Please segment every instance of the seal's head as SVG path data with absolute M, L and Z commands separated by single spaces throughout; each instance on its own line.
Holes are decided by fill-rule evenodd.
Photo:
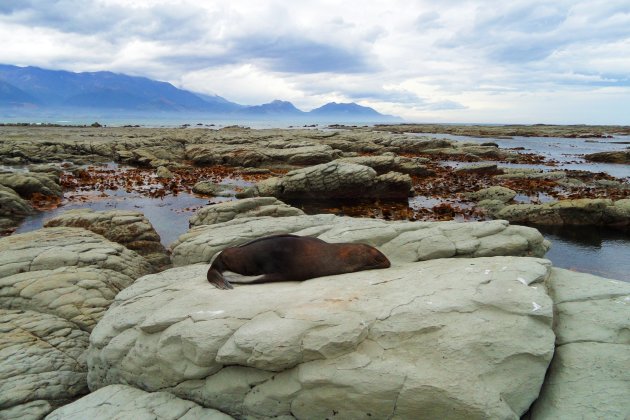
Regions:
M 348 265 L 353 267 L 353 271 L 362 270 L 388 268 L 392 265 L 385 255 L 375 248 L 365 244 L 347 244 L 343 252 L 343 256 Z

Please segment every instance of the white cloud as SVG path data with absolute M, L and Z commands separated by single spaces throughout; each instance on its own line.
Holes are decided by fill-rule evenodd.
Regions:
M 575 116 L 586 118 L 583 122 L 629 122 L 630 34 L 630 4 L 625 0 L 518 0 L 509 2 L 452 0 L 437 3 L 426 0 L 380 2 L 317 0 L 305 2 L 246 0 L 216 1 L 170 0 L 26 0 L 0 4 L 0 62 L 81 71 L 110 70 L 170 81 L 180 87 L 207 93 L 215 93 L 240 103 L 263 103 L 277 98 L 289 100 L 306 110 L 330 101 L 354 101 L 413 119 L 448 121 L 504 122 L 509 121 L 574 122 Z

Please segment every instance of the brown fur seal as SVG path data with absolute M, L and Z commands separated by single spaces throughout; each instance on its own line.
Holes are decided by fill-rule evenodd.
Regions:
M 229 271 L 247 276 L 262 275 L 247 284 L 281 281 L 299 281 L 317 277 L 354 272 L 364 270 L 390 267 L 390 261 L 379 251 L 370 245 L 346 243 L 328 243 L 320 239 L 286 234 L 260 238 L 235 247 L 226 248 L 214 258 L 207 274 L 208 281 L 220 289 L 232 289 L 232 285 L 223 277 L 222 272 Z

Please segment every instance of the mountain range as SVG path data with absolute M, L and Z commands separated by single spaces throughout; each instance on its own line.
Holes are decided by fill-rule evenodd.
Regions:
M 401 120 L 397 117 L 381 114 L 372 108 L 359 105 L 355 103 L 329 103 L 305 113 L 288 101 L 276 100 L 265 104 L 250 106 L 238 104 L 216 95 L 205 95 L 177 88 L 170 83 L 153 80 L 148 78 L 114 73 L 105 71 L 76 73 L 67 71 L 42 69 L 37 67 L 22 67 L 0 64 L 0 109 L 9 109 L 15 112 L 22 110 L 30 112 L 74 109 L 108 111 L 109 113 L 140 112 L 174 113 L 191 112 L 223 116 L 251 118 L 285 118 L 310 120 L 359 121 L 364 122 Z

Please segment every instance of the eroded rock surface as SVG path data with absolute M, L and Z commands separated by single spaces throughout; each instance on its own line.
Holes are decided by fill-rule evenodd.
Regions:
M 36 193 L 46 196 L 60 197 L 62 194 L 59 177 L 56 173 L 37 172 L 10 172 L 8 173 L 0 173 L 0 184 L 12 189 L 24 198 L 29 198 Z
M 0 185 L 0 234 L 15 226 L 28 215 L 33 213 L 34 211 L 31 205 L 17 194 L 13 189 Z
M 324 418 L 336 416 L 340 418 L 519 418 L 536 398 L 553 353 L 552 304 L 542 283 L 550 271 L 549 261 L 530 258 L 498 257 L 490 258 L 439 260 L 394 265 L 391 269 L 367 271 L 295 282 L 240 286 L 226 293 L 210 286 L 205 279 L 206 265 L 180 267 L 140 279 L 122 292 L 92 334 L 88 359 L 90 388 L 94 390 L 112 384 L 127 384 L 150 391 L 162 390 L 240 418 Z
M 624 151 L 615 151 L 601 152 L 589 154 L 585 155 L 585 159 L 590 161 L 599 162 L 615 163 L 630 164 L 630 150 L 626 150 Z
M 262 216 L 279 217 L 295 216 L 304 215 L 304 211 L 288 205 L 273 197 L 257 197 L 233 201 L 225 202 L 216 204 L 199 209 L 190 220 L 190 226 L 210 225 L 246 217 L 258 217 Z
M 540 396 L 532 410 L 532 419 L 588 418 L 626 419 L 630 410 L 630 338 L 630 283 L 605 279 L 587 274 L 578 273 L 554 268 L 548 282 L 550 294 L 554 300 L 556 342 L 557 348 Z
M 119 243 L 145 257 L 153 267 L 155 271 L 170 265 L 170 259 L 165 248 L 160 241 L 160 237 L 150 222 L 141 212 L 121 210 L 95 211 L 88 209 L 77 209 L 68 211 L 47 221 L 44 226 L 49 227 L 63 226 L 84 228 L 103 236 L 112 241 Z
M 630 199 L 619 200 L 615 201 L 608 199 L 576 199 L 572 200 L 563 200 L 541 204 L 517 204 L 495 207 L 492 213 L 494 217 L 517 223 L 523 223 L 560 226 L 565 225 L 582 225 L 609 226 L 623 230 L 628 230 L 630 226 Z
M 46 420 L 73 420 L 96 419 L 133 419 L 156 418 L 167 420 L 228 420 L 233 418 L 216 410 L 204 408 L 193 402 L 178 398 L 171 394 L 164 392 L 148 393 L 132 387 L 123 385 L 111 385 L 88 395 L 73 403 L 58 409 L 48 415 Z
M 336 160 L 340 162 L 349 163 L 367 166 L 372 168 L 379 174 L 385 173 L 393 171 L 411 175 L 422 176 L 427 176 L 434 173 L 425 165 L 428 159 L 422 158 L 412 158 L 395 156 L 394 154 L 386 154 L 388 155 L 366 156 L 346 157 Z
M 0 366 L 0 418 L 29 418 L 38 419 L 55 408 L 87 392 L 85 353 L 88 343 L 89 332 L 101 318 L 116 294 L 135 279 L 151 272 L 150 266 L 144 258 L 122 246 L 85 229 L 60 227 L 46 229 L 0 238 Z
M 375 170 L 367 166 L 360 165 L 338 161 L 328 163 L 308 167 L 287 172 L 286 176 L 270 178 L 257 184 L 258 191 L 261 196 L 272 196 L 282 199 L 342 199 L 346 200 L 372 198 L 407 199 L 411 190 L 411 177 L 393 171 L 379 176 Z
M 86 377 L 87 368 L 85 354 L 88 345 L 89 333 L 77 328 L 73 323 L 53 315 L 26 310 L 11 310 L 0 308 L 0 418 L 39 418 L 54 408 L 88 392 Z
M 532 256 L 543 257 L 550 245 L 536 229 L 522 226 L 510 225 L 505 221 L 473 222 L 469 223 L 447 222 L 388 222 L 383 220 L 342 217 L 331 215 L 315 215 L 311 216 L 294 216 L 278 218 L 269 217 L 245 218 L 210 226 L 198 226 L 183 235 L 171 245 L 173 250 L 172 261 L 175 266 L 179 266 L 210 261 L 216 253 L 229 246 L 235 246 L 249 240 L 268 235 L 290 233 L 317 237 L 328 242 L 362 242 L 378 247 L 392 261 L 410 262 L 430 259 L 454 257 L 477 257 L 503 255 Z
M 196 144 L 186 147 L 186 157 L 198 165 L 219 165 L 255 167 L 273 164 L 310 165 L 331 161 L 337 156 L 331 146 L 313 143 L 291 144 L 279 141 L 278 142 L 262 143 L 244 142 L 240 144 Z

